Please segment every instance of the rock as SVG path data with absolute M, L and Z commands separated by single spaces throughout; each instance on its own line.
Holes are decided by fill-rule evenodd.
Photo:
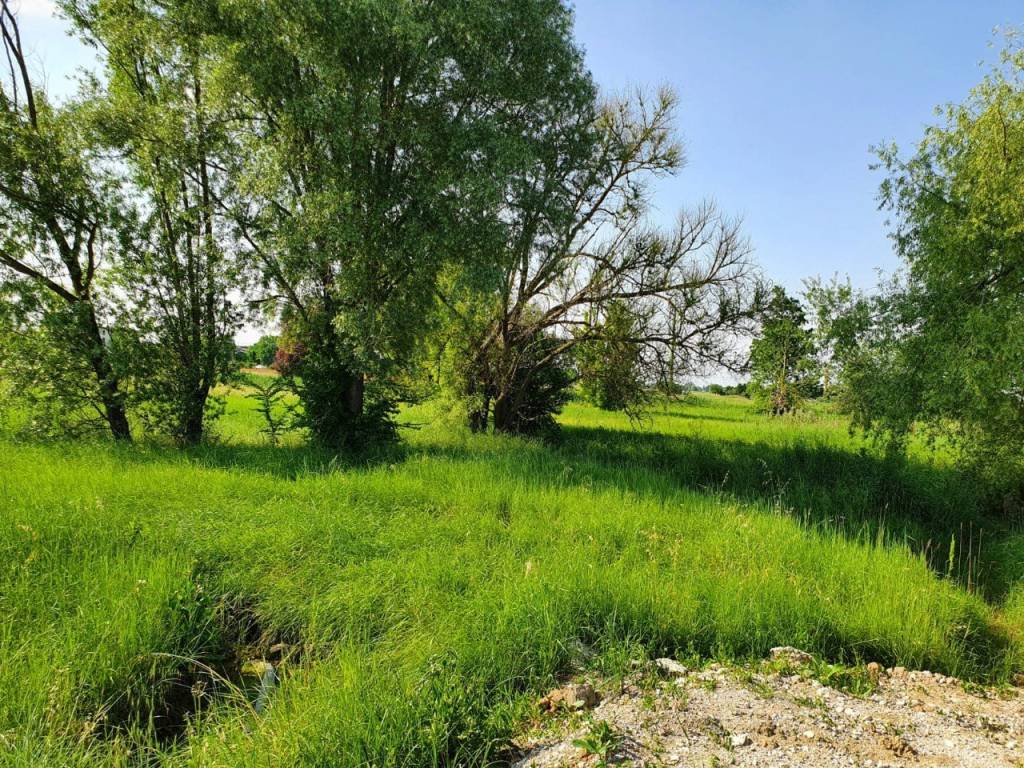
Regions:
M 770 649 L 771 659 L 777 661 L 786 661 L 793 665 L 798 666 L 809 664 L 813 661 L 812 655 L 808 653 L 790 646 L 781 646 Z
M 270 646 L 268 653 L 269 657 L 277 662 L 285 660 L 296 654 L 294 647 L 283 642 L 279 642 Z
M 898 666 L 891 669 L 889 673 L 892 677 L 901 678 L 907 676 L 907 671 L 905 667 L 901 666 Z
M 890 735 L 883 739 L 883 747 L 891 751 L 899 757 L 909 757 L 917 755 L 917 752 L 902 736 Z
M 742 733 L 744 734 L 735 734 L 731 736 L 730 743 L 733 748 L 738 748 L 748 746 L 751 744 L 751 739 L 748 734 Z
M 270 696 L 279 681 L 273 664 L 263 660 L 251 660 L 242 665 L 241 671 L 244 676 L 258 677 L 257 695 L 252 706 L 256 713 L 262 713 L 266 706 Z
M 668 677 L 682 677 L 688 674 L 688 670 L 684 665 L 673 659 L 667 658 L 658 658 L 654 663 L 661 675 Z
M 552 713 L 562 710 L 578 710 L 591 709 L 599 703 L 600 697 L 594 688 L 589 684 L 575 684 L 552 690 L 539 701 L 540 709 L 544 712 Z

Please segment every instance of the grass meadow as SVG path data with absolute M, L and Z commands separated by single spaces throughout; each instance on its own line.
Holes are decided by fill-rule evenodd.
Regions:
M 0 763 L 12 765 L 320 766 L 500 764 L 538 694 L 576 668 L 608 669 L 639 655 L 738 659 L 765 655 L 770 647 L 789 643 L 853 668 L 868 661 L 931 669 L 981 682 L 1003 682 L 1021 667 L 1019 632 L 1024 626 L 1024 593 L 1014 586 L 1024 568 L 1024 539 L 987 512 L 968 481 L 939 456 L 918 449 L 906 460 L 887 458 L 823 409 L 780 420 L 754 414 L 747 400 L 703 395 L 654 407 L 640 423 L 576 403 L 566 409 L 556 444 L 468 433 L 447 421 L 433 403 L 406 409 L 403 445 L 371 462 L 347 465 L 291 439 L 273 448 L 263 439 L 253 401 L 232 390 L 216 443 L 185 453 L 157 445 L 35 444 L 0 438 Z M 263 659 L 275 663 L 277 684 L 258 691 Z

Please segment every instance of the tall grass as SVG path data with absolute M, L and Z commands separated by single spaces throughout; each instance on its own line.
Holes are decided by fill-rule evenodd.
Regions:
M 1013 625 L 980 597 L 934 571 L 914 535 L 955 522 L 958 490 L 941 465 L 918 461 L 898 466 L 873 456 L 828 417 L 781 423 L 753 416 L 743 401 L 707 397 L 658 412 L 639 429 L 616 416 L 572 405 L 558 446 L 473 434 L 439 424 L 409 433 L 405 450 L 377 463 L 346 467 L 298 444 L 272 449 L 259 443 L 247 402 L 235 395 L 221 443 L 185 455 L 155 446 L 0 444 L 0 761 L 22 765 L 447 765 L 498 761 L 531 696 L 595 652 L 627 642 L 652 654 L 763 655 L 774 644 L 793 644 L 840 661 L 870 660 L 929 668 L 980 680 L 1005 678 L 1014 666 Z M 286 657 L 279 667 L 282 682 L 262 716 L 236 701 L 242 661 L 270 653 Z M 433 421 L 432 415 L 413 408 L 404 417 L 411 422 Z M 870 524 L 883 516 L 897 536 Z

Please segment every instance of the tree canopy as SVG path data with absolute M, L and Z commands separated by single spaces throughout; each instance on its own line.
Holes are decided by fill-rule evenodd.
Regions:
M 905 269 L 869 296 L 840 283 L 815 283 L 810 294 L 827 329 L 841 377 L 844 399 L 858 424 L 898 444 L 915 428 L 952 441 L 991 480 L 1019 498 L 1024 439 L 1024 195 L 1024 52 L 1011 39 L 998 67 L 987 75 L 962 104 L 949 104 L 940 111 L 941 123 L 928 127 L 915 152 L 906 158 L 893 145 L 879 148 L 880 165 L 887 173 L 880 192 L 880 202 L 892 215 L 892 237 Z
M 741 367 L 736 336 L 751 332 L 764 294 L 740 225 L 708 202 L 680 212 L 672 228 L 652 225 L 650 184 L 684 164 L 673 126 L 676 98 L 669 89 L 600 98 L 572 35 L 572 11 L 559 0 L 443 0 L 431 4 L 377 0 L 214 0 L 123 3 L 119 0 L 60 0 L 61 9 L 83 40 L 100 51 L 101 68 L 66 105 L 50 106 L 24 61 L 16 17 L 3 0 L 4 45 L 12 64 L 2 103 L 5 131 L 0 206 L 5 223 L 2 291 L 21 297 L 3 312 L 6 379 L 20 380 L 37 405 L 56 404 L 49 424 L 71 423 L 56 411 L 98 415 L 116 436 L 128 437 L 130 423 L 190 445 L 201 441 L 218 411 L 216 390 L 238 363 L 232 337 L 246 319 L 261 314 L 282 327 L 273 360 L 301 403 L 294 422 L 330 449 L 348 450 L 395 437 L 395 404 L 421 386 L 413 381 L 427 349 L 446 361 L 441 378 L 466 406 L 471 426 L 514 432 L 545 431 L 581 376 L 600 385 L 607 406 L 641 403 L 649 388 L 712 366 Z M 60 375 L 46 352 L 75 360 L 74 375 Z
M 761 331 L 752 343 L 750 357 L 751 371 L 750 392 L 760 408 L 775 415 L 781 415 L 795 410 L 817 382 L 817 373 L 813 364 L 813 343 L 803 306 L 798 300 L 788 295 L 781 287 L 775 286 L 761 317 Z

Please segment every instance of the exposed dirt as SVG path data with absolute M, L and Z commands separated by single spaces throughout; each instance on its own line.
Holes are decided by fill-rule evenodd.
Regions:
M 515 768 L 600 765 L 600 760 L 572 742 L 596 732 L 595 724 L 607 720 L 616 736 L 606 764 L 645 766 L 759 766 L 770 768 L 789 766 L 947 766 L 951 768 L 998 768 L 1004 766 L 1024 766 L 1024 693 L 1021 688 L 981 689 L 939 674 L 873 669 L 874 690 L 859 696 L 824 686 L 805 667 L 775 671 L 769 663 L 756 667 L 729 668 L 713 665 L 703 670 L 684 673 L 668 664 L 650 664 L 614 687 L 595 679 L 591 681 L 604 696 L 590 712 L 566 711 L 554 716 L 539 716 L 532 730 L 519 741 L 522 752 Z

